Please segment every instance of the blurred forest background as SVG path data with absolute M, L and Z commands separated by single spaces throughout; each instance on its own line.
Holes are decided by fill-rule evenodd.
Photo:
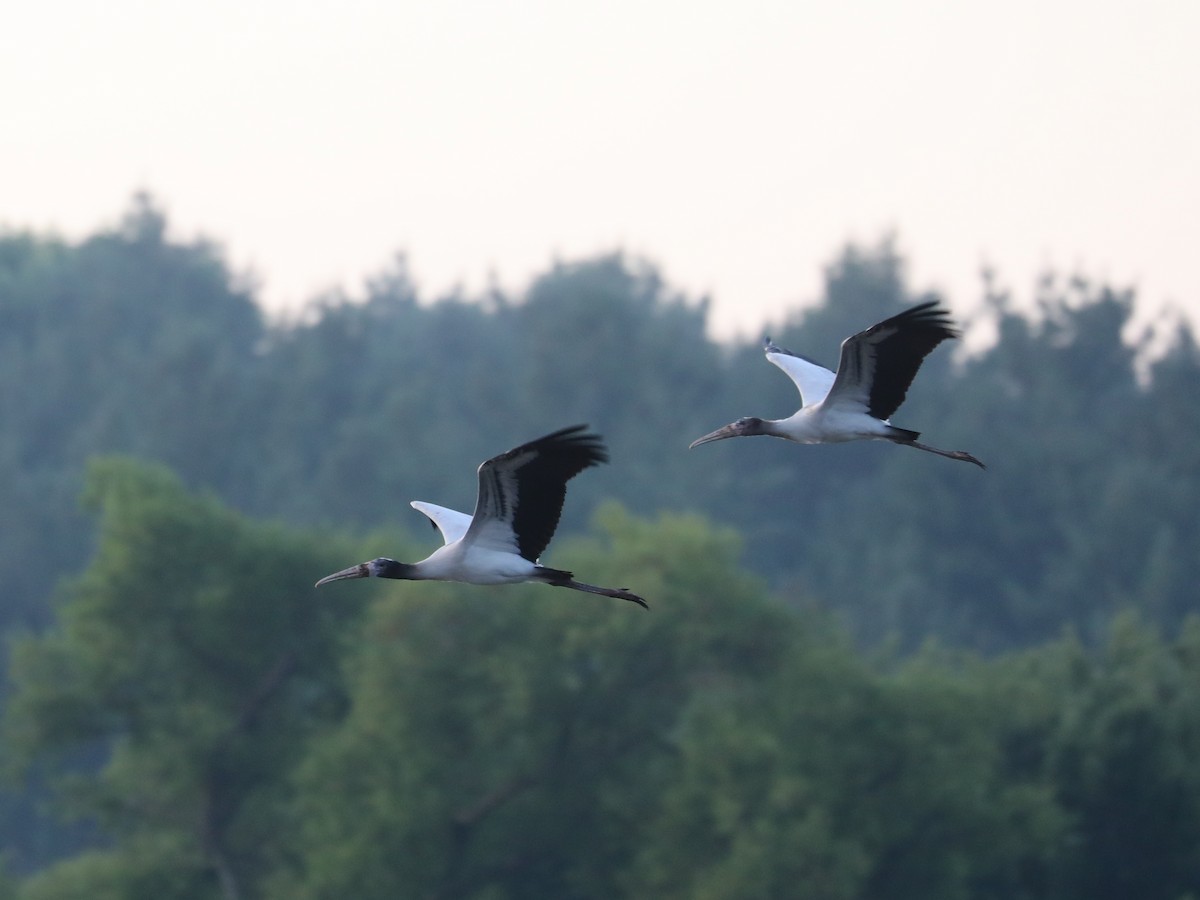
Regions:
M 679 295 L 648 261 L 617 254 L 553 265 L 521 295 L 422 297 L 399 257 L 356 295 L 330 293 L 294 321 L 270 321 L 215 245 L 175 241 L 154 202 L 138 196 L 117 226 L 75 244 L 31 233 L 0 233 L 0 621 L 5 665 L 0 897 L 23 898 L 729 898 L 1200 898 L 1200 632 L 1195 588 L 1200 532 L 1200 354 L 1189 326 L 1131 338 L 1132 292 L 1048 274 L 1030 311 L 985 279 L 978 327 L 996 338 L 973 353 L 945 344 L 927 361 L 894 422 L 985 460 L 987 472 L 886 444 L 804 447 L 763 439 L 686 449 L 690 440 L 741 415 L 788 416 L 797 403 L 791 382 L 763 359 L 759 339 L 714 341 L 703 299 Z M 312 591 L 317 577 L 374 555 L 419 559 L 438 542 L 410 498 L 471 510 L 478 462 L 517 443 L 583 421 L 606 437 L 613 463 L 577 478 L 546 563 L 644 594 L 651 611 L 533 586 L 498 589 L 366 582 Z M 892 242 L 849 247 L 827 266 L 824 297 L 770 329 L 776 341 L 833 366 L 841 338 L 932 295 L 912 291 Z

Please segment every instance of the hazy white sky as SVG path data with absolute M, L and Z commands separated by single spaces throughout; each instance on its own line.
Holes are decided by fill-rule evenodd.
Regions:
M 894 228 L 915 288 L 941 288 L 960 311 L 978 302 L 980 262 L 990 261 L 1019 296 L 1028 296 L 1036 273 L 1047 265 L 1137 286 L 1147 311 L 1169 304 L 1200 314 L 1200 2 L 1073 0 L 859 2 L 612 0 L 589 2 L 209 0 L 203 2 L 42 0 L 8 6 L 0 23 L 0 225 L 82 236 L 117 219 L 135 189 L 149 189 L 166 208 L 179 238 L 207 235 L 225 245 L 233 265 L 257 272 L 268 308 L 295 306 L 330 286 L 354 290 L 404 249 L 426 297 L 459 283 L 476 290 L 493 274 L 515 290 L 551 262 L 621 247 L 659 262 L 672 285 L 713 296 L 713 321 L 720 332 L 756 334 L 765 319 L 818 294 L 822 267 L 848 238 L 870 242 Z

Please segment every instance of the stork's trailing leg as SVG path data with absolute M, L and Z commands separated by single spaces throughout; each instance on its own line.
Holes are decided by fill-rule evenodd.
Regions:
M 919 442 L 915 440 L 893 439 L 896 443 L 912 447 L 948 458 L 972 463 L 982 469 L 986 469 L 986 465 L 967 451 L 956 450 L 950 451 L 937 448 Z
M 550 569 L 543 567 L 539 573 L 539 579 L 550 585 L 563 587 L 608 597 L 627 600 L 648 609 L 648 605 L 643 598 L 623 588 L 615 589 L 603 587 L 575 581 L 572 573 L 564 570 Z

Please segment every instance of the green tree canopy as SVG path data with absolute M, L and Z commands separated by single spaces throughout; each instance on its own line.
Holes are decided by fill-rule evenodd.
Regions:
M 4 737 L 13 759 L 26 766 L 60 760 L 65 774 L 57 782 L 67 812 L 93 819 L 112 845 L 62 864 L 34 881 L 31 897 L 73 896 L 69 884 L 90 881 L 97 897 L 210 897 L 219 882 L 235 897 L 238 885 L 257 874 L 262 853 L 279 838 L 283 776 L 300 758 L 304 738 L 340 714 L 346 702 L 337 664 L 346 621 L 353 620 L 366 594 L 348 596 L 333 604 L 313 596 L 314 575 L 346 556 L 347 546 L 247 521 L 207 496 L 190 496 L 166 470 L 111 458 L 91 467 L 86 502 L 99 516 L 99 547 L 87 571 L 64 586 L 54 629 L 16 643 L 11 670 L 12 690 Z
M 189 493 L 162 468 L 110 458 L 92 466 L 87 504 L 99 517 L 99 551 L 85 572 L 62 587 L 55 628 L 16 644 L 4 737 L 13 765 L 48 772 L 62 810 L 89 819 L 98 836 L 91 846 L 16 883 L 19 900 L 90 898 L 447 898 L 776 897 L 1051 900 L 1140 896 L 1173 900 L 1200 891 L 1200 696 L 1200 622 L 1193 618 L 1171 640 L 1125 617 L 1096 650 L 1072 638 L 992 660 L 933 647 L 905 661 L 867 660 L 827 617 L 784 607 L 740 567 L 737 536 L 688 514 L 637 519 L 616 504 L 602 508 L 591 536 L 558 542 L 549 561 L 599 581 L 630 584 L 650 599 L 651 609 L 537 585 L 491 588 L 438 583 L 346 584 L 313 594 L 314 577 L 370 551 L 351 542 L 250 521 L 209 496 Z M 420 542 L 393 536 L 387 541 L 403 557 Z

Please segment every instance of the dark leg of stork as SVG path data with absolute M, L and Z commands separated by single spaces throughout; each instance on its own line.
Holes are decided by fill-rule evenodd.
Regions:
M 985 464 L 968 452 L 959 450 L 950 451 L 937 448 L 919 442 L 915 440 L 909 440 L 901 439 L 894 442 L 939 455 L 951 459 L 969 462 L 986 470 Z
M 542 567 L 538 578 L 548 584 L 613 598 L 623 599 L 637 604 L 644 608 L 648 609 L 648 605 L 644 599 L 624 588 L 616 589 L 602 587 L 575 581 L 571 572 Z
M 644 599 L 624 588 L 614 589 L 596 586 L 571 580 L 560 582 L 552 582 L 552 584 L 577 590 L 609 597 L 623 599 L 637 604 L 648 610 L 648 605 Z

